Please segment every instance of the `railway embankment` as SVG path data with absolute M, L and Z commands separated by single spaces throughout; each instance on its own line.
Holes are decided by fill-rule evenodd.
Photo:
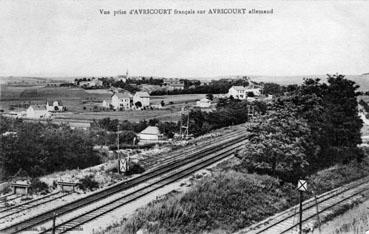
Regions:
M 266 175 L 248 174 L 239 167 L 240 162 L 236 157 L 220 164 L 210 171 L 210 175 L 194 182 L 186 190 L 166 195 L 161 197 L 135 212 L 131 217 L 123 219 L 100 233 L 110 234 L 121 233 L 135 233 L 139 231 L 143 233 L 169 232 L 190 233 L 205 232 L 214 233 L 231 233 L 252 225 L 298 204 L 298 193 L 295 187 L 287 183 L 281 184 L 279 180 Z M 304 196 L 306 200 L 313 197 L 314 193 L 321 194 L 365 177 L 369 175 L 369 159 L 367 158 L 361 163 L 353 162 L 347 165 L 337 165 L 314 174 L 308 178 L 310 191 Z M 366 196 L 359 195 L 348 200 L 321 216 L 321 222 L 328 220 L 357 204 L 366 200 Z M 294 212 L 295 225 L 298 219 L 298 214 Z M 316 224 L 309 224 L 308 227 L 312 227 Z

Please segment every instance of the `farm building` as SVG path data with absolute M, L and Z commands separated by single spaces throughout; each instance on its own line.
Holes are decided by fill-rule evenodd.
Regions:
M 211 100 L 207 99 L 208 98 L 203 98 L 196 102 L 196 106 L 202 108 L 209 108 L 211 105 Z
M 136 105 L 136 103 L 140 102 L 142 106 L 142 107 L 146 107 L 150 106 L 150 95 L 146 92 L 136 92 L 134 96 L 133 97 L 133 104 Z
M 184 82 L 178 79 L 172 78 L 168 78 L 170 79 L 165 79 L 164 84 L 164 85 L 167 86 L 168 91 L 169 90 L 183 90 L 184 88 Z
M 229 89 L 228 96 L 228 97 L 233 96 L 233 98 L 237 99 L 241 99 L 242 100 L 247 98 L 249 93 L 252 93 L 254 97 L 255 96 L 259 96 L 261 95 L 261 91 L 260 88 L 253 87 L 251 86 L 247 87 L 241 86 L 233 86 Z
M 114 93 L 112 96 L 111 104 L 115 110 L 125 110 L 130 109 L 130 105 L 131 95 L 130 95 L 127 93 Z
M 43 106 L 35 105 L 31 105 L 26 111 L 26 117 L 29 118 L 37 119 L 44 118 L 49 118 L 51 117 L 51 113 L 47 110 L 46 106 L 42 105 Z
M 53 111 L 61 112 L 65 110 L 65 108 L 62 103 L 61 101 L 56 101 L 52 102 L 49 102 L 53 104 L 51 106 L 48 101 L 46 104 L 46 108 L 47 110 L 52 112 Z
M 110 108 L 111 102 L 112 101 L 103 100 L 102 105 L 101 103 L 102 107 L 106 108 Z
M 137 135 L 139 140 L 139 144 L 160 143 L 158 142 L 160 142 L 164 140 L 164 138 L 163 134 L 161 134 L 157 126 L 148 126 L 147 128 L 142 131 Z
M 80 87 L 86 87 L 84 88 L 91 87 L 101 87 L 103 85 L 102 81 L 96 78 L 91 79 L 93 80 L 87 81 L 80 81 L 79 84 Z

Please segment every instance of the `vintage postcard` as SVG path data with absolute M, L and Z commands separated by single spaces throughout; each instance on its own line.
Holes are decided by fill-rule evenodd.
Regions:
M 91 233 L 95 234 L 202 233 L 369 233 L 369 1 L 295 1 L 161 0 L 157 1 L 79 0 L 0 0 L 0 233 Z

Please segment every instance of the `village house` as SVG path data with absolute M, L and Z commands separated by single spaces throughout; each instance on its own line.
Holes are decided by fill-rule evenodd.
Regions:
M 56 101 L 52 102 L 52 105 L 50 105 L 48 101 L 46 104 L 46 107 L 47 111 L 52 112 L 60 112 L 65 111 L 65 107 L 63 106 L 61 101 Z
M 196 102 L 196 106 L 202 108 L 209 108 L 211 105 L 211 100 L 210 100 L 206 98 L 204 98 L 200 99 L 200 100 Z
M 130 109 L 131 105 L 131 95 L 127 93 L 114 93 L 112 96 L 111 103 L 112 107 L 116 110 L 126 110 Z
M 93 78 L 92 80 L 88 81 L 80 81 L 79 84 L 80 87 L 84 87 L 86 88 L 91 87 L 89 88 L 94 87 L 99 87 L 103 86 L 103 82 L 97 78 Z
M 260 88 L 255 87 L 251 86 L 247 87 L 241 86 L 233 86 L 229 89 L 228 96 L 228 97 L 232 97 L 231 96 L 236 99 L 240 99 L 243 100 L 247 98 L 250 93 L 252 93 L 254 97 L 255 96 L 259 96 L 261 95 L 261 91 Z
M 150 106 L 150 95 L 146 92 L 136 92 L 134 96 L 133 97 L 133 104 L 136 105 L 136 103 L 140 102 L 141 103 L 141 107 L 146 107 Z
M 47 109 L 45 105 L 31 105 L 26 111 L 26 118 L 38 119 L 43 118 L 50 118 L 51 116 L 51 114 Z
M 141 145 L 153 143 L 157 143 L 161 142 L 165 140 L 165 137 L 160 132 L 157 126 L 148 126 L 147 128 L 142 131 L 137 135 L 139 140 L 139 143 L 137 144 Z
M 231 97 L 231 96 L 236 99 L 242 99 L 240 100 L 246 99 L 247 95 L 246 90 L 246 88 L 242 86 L 233 86 L 229 89 L 228 96 Z
M 183 90 L 184 88 L 184 82 L 179 80 L 180 79 L 172 78 L 168 78 L 170 79 L 165 79 L 164 84 L 166 87 L 167 85 L 167 90 Z

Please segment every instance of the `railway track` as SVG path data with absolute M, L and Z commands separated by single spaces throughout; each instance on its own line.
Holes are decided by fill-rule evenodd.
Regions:
M 243 134 L 226 139 L 198 150 L 190 154 L 185 158 L 167 162 L 166 164 L 159 166 L 148 171 L 141 175 L 126 181 L 118 183 L 90 194 L 82 198 L 50 210 L 30 218 L 1 229 L 0 232 L 9 233 L 17 233 L 31 228 L 46 222 L 52 220 L 54 213 L 56 213 L 60 216 L 69 213 L 78 209 L 99 201 L 120 192 L 138 185 L 142 183 L 167 174 L 172 171 L 187 165 L 194 164 L 198 164 L 200 166 L 192 165 L 192 171 L 189 167 L 186 172 L 182 172 L 181 177 L 177 174 L 177 180 L 191 173 L 197 168 L 201 168 L 227 157 L 235 151 L 240 146 L 243 141 L 247 139 L 247 136 L 244 132 Z M 105 209 L 103 207 L 99 207 L 99 213 L 106 213 L 113 209 L 114 205 L 118 207 L 116 202 L 105 212 L 100 212 Z M 207 162 L 202 162 L 201 158 L 206 158 Z M 88 221 L 99 216 L 93 217 L 89 216 Z M 174 179 L 167 178 L 167 181 L 171 181 Z M 122 205 L 119 201 L 113 201 L 117 202 Z M 228 151 L 224 151 L 225 148 Z
M 167 185 L 185 177 L 192 174 L 192 173 L 208 166 L 233 154 L 235 149 L 242 145 L 242 142 L 215 154 L 217 156 L 210 156 L 201 160 L 201 162 L 196 161 L 189 165 L 165 176 L 137 190 L 127 194 L 121 197 L 108 202 L 109 203 L 102 204 L 95 208 L 89 211 L 75 217 L 67 220 L 61 223 L 56 225 L 56 228 L 61 231 L 58 233 L 65 233 L 72 230 L 77 228 L 82 225 L 92 220 L 100 217 L 108 213 L 133 201 Z M 50 228 L 40 233 L 49 233 L 52 229 Z
M 202 147 L 204 147 L 210 144 L 231 138 L 237 136 L 244 134 L 245 130 L 243 129 L 241 130 L 237 130 L 233 132 L 227 134 L 220 137 L 217 137 L 217 139 L 212 139 L 206 142 L 204 142 L 184 148 L 184 149 L 177 150 L 164 157 L 163 156 L 162 154 L 156 155 L 151 157 L 147 160 L 146 160 L 141 164 L 145 167 L 151 166 L 155 161 L 155 164 L 159 164 L 166 163 L 170 161 L 181 159 L 186 157 L 186 155 Z
M 11 194 L 12 195 L 8 195 L 4 197 L 6 199 L 2 201 L 0 201 L 0 203 L 5 203 L 11 201 L 12 201 L 25 195 L 21 195 Z M 12 198 L 9 198 L 10 197 Z
M 316 202 L 314 198 L 311 198 L 303 202 L 303 224 L 313 219 L 317 219 L 317 215 L 321 215 L 333 208 L 340 205 L 344 202 L 359 196 L 364 193 L 369 191 L 368 182 L 369 184 L 369 177 L 366 177 L 359 180 L 324 193 L 318 196 Z M 299 224 L 297 216 L 298 206 L 295 206 L 254 225 L 250 227 L 237 232 L 237 234 L 242 234 L 246 233 L 250 234 L 273 233 L 287 233 L 295 231 Z M 316 211 L 318 206 L 318 212 Z
M 0 221 L 3 219 L 8 217 L 19 213 L 28 209 L 30 209 L 44 204 L 64 197 L 70 194 L 59 192 L 55 192 L 57 193 L 52 193 L 42 197 L 34 199 L 12 206 L 5 208 L 7 209 L 0 210 Z

